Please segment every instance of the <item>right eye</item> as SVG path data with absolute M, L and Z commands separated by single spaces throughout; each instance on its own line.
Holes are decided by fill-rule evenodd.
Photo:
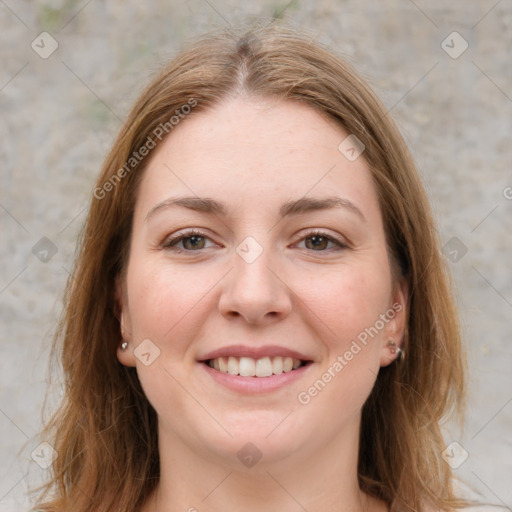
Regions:
M 210 238 L 200 231 L 190 230 L 191 231 L 181 232 L 166 239 L 162 246 L 163 248 L 178 252 L 196 252 L 200 250 L 205 249 L 214 245 Z M 206 244 L 211 241 L 211 246 Z

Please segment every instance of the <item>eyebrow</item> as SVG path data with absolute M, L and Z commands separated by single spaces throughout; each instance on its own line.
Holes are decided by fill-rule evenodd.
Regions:
M 280 209 L 280 214 L 281 218 L 291 215 L 296 215 L 314 211 L 335 208 L 344 208 L 360 217 L 360 218 L 364 223 L 366 220 L 362 212 L 354 203 L 347 199 L 333 196 L 324 198 L 304 197 L 302 199 L 286 202 Z
M 287 216 L 298 215 L 316 211 L 334 208 L 343 208 L 359 217 L 363 222 L 367 222 L 362 212 L 354 203 L 347 199 L 333 196 L 321 198 L 305 197 L 296 200 L 288 201 L 281 206 L 279 213 L 281 219 Z M 159 211 L 178 206 L 205 213 L 223 216 L 227 216 L 227 209 L 222 203 L 210 198 L 203 198 L 191 196 L 186 196 L 182 197 L 169 198 L 159 203 L 152 208 L 146 216 L 146 221 Z
M 203 198 L 191 196 L 186 196 L 184 197 L 170 198 L 163 201 L 154 206 L 148 213 L 146 216 L 146 221 L 155 214 L 160 211 L 175 206 L 181 206 L 196 211 L 225 216 L 226 214 L 226 209 L 222 204 L 215 200 L 208 198 Z

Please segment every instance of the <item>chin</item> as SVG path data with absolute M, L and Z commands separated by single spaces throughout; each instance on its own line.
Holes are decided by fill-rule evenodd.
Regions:
M 224 423 L 229 434 L 221 429 L 210 430 L 202 435 L 198 434 L 195 440 L 202 438 L 202 446 L 209 445 L 209 451 L 235 469 L 239 470 L 245 466 L 250 468 L 257 465 L 260 469 L 266 466 L 283 461 L 289 462 L 293 456 L 298 454 L 301 447 L 306 447 L 310 443 L 313 432 L 303 428 L 299 429 L 296 421 L 289 421 L 293 414 L 290 415 L 290 411 L 276 412 L 265 411 L 251 412 L 242 413 L 238 412 L 236 418 L 231 422 Z

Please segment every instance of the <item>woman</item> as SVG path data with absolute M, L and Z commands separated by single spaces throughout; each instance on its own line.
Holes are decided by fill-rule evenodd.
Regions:
M 232 31 L 203 38 L 176 57 L 140 96 L 108 156 L 95 189 L 60 329 L 66 385 L 65 400 L 46 430 L 58 455 L 52 467 L 54 476 L 38 509 L 57 511 L 259 511 L 266 510 L 351 511 L 446 510 L 465 506 L 452 492 L 450 468 L 441 457 L 445 445 L 438 424 L 451 409 L 461 412 L 464 396 L 464 366 L 457 318 L 428 201 L 404 142 L 385 109 L 348 65 L 324 48 L 283 28 L 270 27 L 243 33 Z

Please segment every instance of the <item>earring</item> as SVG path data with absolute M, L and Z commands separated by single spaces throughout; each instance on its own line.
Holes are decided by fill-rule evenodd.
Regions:
M 124 341 L 125 342 L 122 342 L 121 346 L 121 350 L 124 351 L 125 351 L 128 345 L 128 342 Z
M 403 360 L 404 356 L 404 351 L 393 341 L 391 340 L 387 343 L 390 348 L 391 353 L 396 354 L 397 354 L 397 359 L 402 360 Z

